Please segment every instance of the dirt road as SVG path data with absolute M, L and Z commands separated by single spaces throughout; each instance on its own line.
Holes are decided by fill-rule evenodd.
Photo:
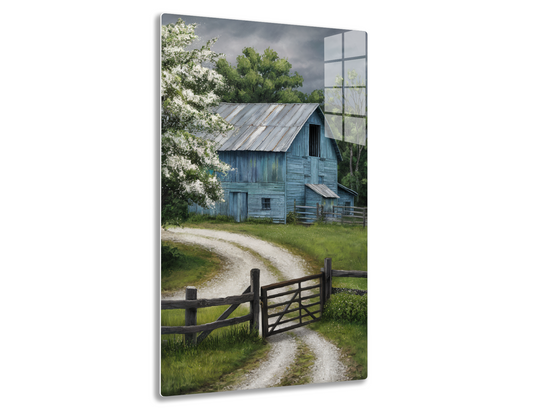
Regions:
M 312 274 L 304 260 L 282 248 L 271 243 L 245 235 L 214 230 L 185 228 L 172 228 L 161 232 L 162 240 L 171 240 L 183 243 L 199 245 L 221 256 L 225 263 L 221 272 L 213 279 L 198 288 L 198 298 L 213 298 L 241 294 L 250 283 L 250 269 L 255 268 L 260 269 L 260 281 L 262 285 L 293 279 Z M 271 387 L 278 384 L 289 367 L 295 362 L 297 355 L 297 340 L 303 341 L 316 357 L 309 376 L 313 384 L 346 380 L 346 369 L 341 360 L 339 349 L 316 332 L 304 327 L 267 338 L 273 347 L 268 357 L 259 367 L 248 374 L 239 385 L 231 387 L 236 390 Z M 184 291 L 182 291 L 164 299 L 184 299 Z

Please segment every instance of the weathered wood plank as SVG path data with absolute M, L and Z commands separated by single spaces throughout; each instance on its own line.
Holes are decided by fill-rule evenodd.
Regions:
M 333 277 L 352 277 L 363 278 L 367 278 L 367 271 L 362 271 L 354 270 L 350 271 L 346 270 L 332 270 L 331 272 Z M 321 269 L 322 273 L 324 270 L 322 267 Z
M 262 325 L 262 337 L 264 338 L 268 336 L 268 310 L 267 291 L 262 288 L 261 289 L 261 293 L 262 319 L 261 318 Z
M 311 320 L 304 322 L 300 324 L 299 323 L 295 325 L 286 327 L 282 329 L 271 331 L 269 332 L 269 336 L 284 332 L 290 330 L 318 321 L 320 318 L 319 319 Z
M 234 304 L 230 306 L 229 306 L 216 321 L 220 321 L 226 319 L 237 309 L 240 304 Z M 198 334 L 197 343 L 199 343 L 205 339 L 213 330 L 206 330 L 199 335 Z M 243 293 L 244 294 L 249 293 L 252 286 L 248 286 Z
M 297 283 L 319 278 L 323 275 L 321 274 L 317 274 L 315 275 L 311 275 L 301 278 L 289 280 L 286 281 L 273 284 L 262 286 L 261 289 L 265 291 L 282 287 Z
M 259 327 L 260 295 L 260 269 L 252 269 L 250 272 L 250 283 L 251 293 L 253 293 L 254 297 L 250 304 L 250 309 L 252 316 L 250 323 L 250 330 L 255 330 L 259 331 Z
M 197 308 L 186 308 L 185 311 L 185 326 L 191 327 L 197 324 Z M 186 286 L 186 299 L 190 301 L 196 301 L 197 297 L 197 288 L 190 286 Z M 197 333 L 189 333 L 185 335 L 185 342 L 192 344 L 197 344 Z
M 295 299 L 293 295 L 293 298 L 292 298 L 290 303 L 294 303 L 299 301 L 303 301 L 309 299 L 320 297 L 320 294 L 318 293 L 316 294 L 315 294 L 298 298 Z M 269 305 L 268 308 L 270 309 L 282 306 L 289 304 L 289 302 L 285 301 L 286 302 L 282 302 L 274 304 Z
M 295 293 L 299 291 L 300 290 L 296 289 L 294 290 L 290 290 L 285 292 L 279 293 L 272 295 L 270 295 L 266 298 L 271 299 L 278 297 L 284 296 L 286 295 Z M 318 288 L 320 287 L 320 283 L 319 285 L 315 285 L 301 288 L 301 291 L 311 290 L 312 289 Z
M 322 270 L 324 273 L 324 281 L 325 285 L 324 300 L 326 302 L 328 301 L 331 295 L 332 281 L 332 259 L 330 258 L 325 258 L 324 261 L 324 267 Z
M 275 327 L 279 322 L 283 316 L 284 315 L 286 314 L 290 306 L 291 305 L 298 294 L 297 292 L 288 303 L 287 301 L 287 303 L 286 308 L 281 312 L 281 316 L 278 319 L 273 325 L 273 330 Z M 269 306 L 269 309 L 275 306 L 278 306 L 276 305 L 273 305 Z M 282 305 L 286 304 L 284 303 L 280 304 Z
M 253 293 L 244 293 L 246 294 L 235 296 L 230 296 L 223 298 L 204 299 L 190 300 L 165 300 L 161 301 L 161 310 L 170 309 L 202 308 L 207 307 L 227 305 L 238 304 L 252 301 L 254 297 Z
M 161 326 L 161 334 L 187 334 L 200 332 L 208 330 L 214 330 L 219 328 L 233 325 L 243 323 L 248 321 L 252 318 L 252 314 L 250 313 L 244 316 L 243 316 L 205 324 L 193 326 Z

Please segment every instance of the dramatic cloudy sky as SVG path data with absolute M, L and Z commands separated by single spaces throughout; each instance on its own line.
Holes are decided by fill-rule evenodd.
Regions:
M 237 56 L 242 54 L 243 47 L 254 47 L 261 55 L 266 48 L 271 47 L 282 58 L 287 58 L 292 65 L 292 72 L 297 72 L 304 77 L 304 85 L 298 90 L 309 93 L 315 89 L 324 89 L 324 38 L 350 30 L 276 24 L 224 19 L 209 18 L 169 14 L 163 14 L 162 19 L 162 24 L 174 23 L 180 18 L 188 24 L 197 23 L 196 33 L 200 38 L 199 46 L 215 36 L 219 39 L 213 49 L 214 51 L 224 53 L 229 63 L 235 66 Z

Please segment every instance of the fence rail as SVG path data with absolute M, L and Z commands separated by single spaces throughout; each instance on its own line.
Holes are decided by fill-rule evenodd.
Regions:
M 353 224 L 367 227 L 368 222 L 367 207 L 341 206 L 335 205 L 332 207 L 332 211 L 324 210 L 324 206 L 316 202 L 316 206 L 310 206 L 296 205 L 296 201 L 294 201 L 294 212 L 298 221 L 300 224 L 309 225 L 318 221 L 329 222 L 335 222 L 343 224 Z
M 332 258 L 326 258 L 321 273 L 267 285 L 260 287 L 259 269 L 251 269 L 250 274 L 250 284 L 241 295 L 230 296 L 221 298 L 197 299 L 197 289 L 193 287 L 186 287 L 186 300 L 161 300 L 161 309 L 185 309 L 185 326 L 161 326 L 161 334 L 183 334 L 187 343 L 197 344 L 204 340 L 213 330 L 246 322 L 250 322 L 250 329 L 259 330 L 259 316 L 261 310 L 262 336 L 266 337 L 293 329 L 320 320 L 326 301 L 335 293 L 345 291 L 362 294 L 367 291 L 332 288 L 332 277 L 343 277 L 367 278 L 367 271 L 349 270 L 332 270 Z M 223 305 L 230 305 L 215 322 L 197 325 L 197 309 L 202 308 Z M 227 319 L 237 308 L 241 303 L 250 303 L 250 313 L 246 315 Z M 289 297 L 289 300 L 273 303 L 269 305 L 269 301 L 280 297 Z M 279 289 L 292 285 L 298 285 L 298 289 L 293 289 L 274 292 Z M 319 284 L 301 284 L 312 280 L 319 280 Z M 279 328 L 291 322 L 297 323 Z M 269 320 L 274 318 L 275 322 L 269 324 Z M 318 302 L 311 300 L 318 298 Z M 296 312 L 296 315 L 288 315 Z
M 332 294 L 337 293 L 341 291 L 347 291 L 346 289 L 336 288 L 332 288 L 332 277 L 344 277 L 363 278 L 367 278 L 368 274 L 367 271 L 350 270 L 332 270 L 332 262 L 331 258 L 326 258 L 324 261 L 324 268 L 321 268 L 321 271 L 324 275 L 325 282 L 325 291 L 324 289 L 325 297 L 325 301 L 329 300 Z M 365 291 L 361 291 L 358 293 L 366 293 Z
M 186 300 L 161 301 L 161 309 L 185 309 L 185 326 L 161 326 L 161 334 L 184 334 L 186 343 L 197 344 L 204 340 L 212 331 L 219 328 L 247 322 L 250 322 L 250 329 L 254 329 L 259 330 L 259 277 L 260 273 L 259 269 L 252 269 L 250 273 L 250 286 L 246 288 L 242 295 L 230 296 L 223 298 L 201 299 L 197 299 L 197 289 L 194 287 L 186 287 Z M 199 325 L 197 325 L 197 309 L 207 307 L 217 306 L 230 305 L 215 322 Z M 240 304 L 250 302 L 250 313 L 246 315 L 228 319 L 229 315 L 235 311 Z

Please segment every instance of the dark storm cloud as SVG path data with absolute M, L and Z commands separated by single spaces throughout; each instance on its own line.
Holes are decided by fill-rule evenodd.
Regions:
M 292 72 L 298 72 L 304 79 L 304 84 L 299 90 L 308 93 L 316 89 L 323 89 L 324 85 L 323 50 L 325 37 L 348 31 L 346 30 L 256 22 L 180 15 L 164 14 L 162 18 L 162 24 L 174 23 L 180 18 L 187 24 L 197 23 L 196 33 L 200 38 L 200 45 L 212 38 L 218 37 L 218 41 L 212 49 L 217 52 L 224 53 L 229 63 L 235 66 L 237 56 L 242 54 L 242 50 L 246 47 L 254 47 L 261 55 L 268 46 L 279 54 L 280 58 L 287 58 L 292 65 Z

